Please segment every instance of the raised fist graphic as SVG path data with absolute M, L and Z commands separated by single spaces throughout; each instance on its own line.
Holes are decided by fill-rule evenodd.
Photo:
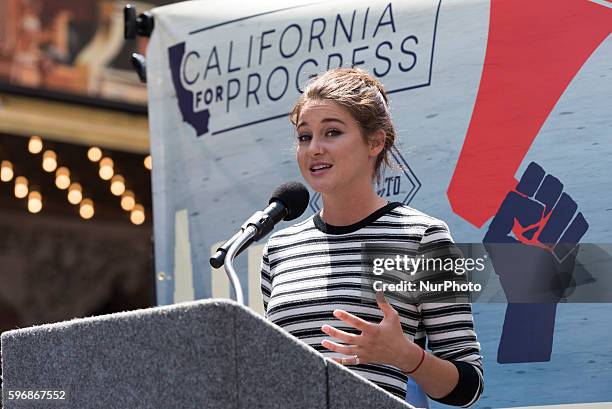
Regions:
M 556 305 L 564 296 L 573 283 L 572 275 L 579 242 L 589 227 L 581 212 L 577 213 L 577 204 L 569 195 L 563 192 L 563 185 L 558 179 L 546 173 L 540 166 L 531 162 L 515 189 L 507 194 L 491 223 L 483 241 L 508 301 L 508 305 L 498 352 L 498 363 L 549 361 L 552 350 Z

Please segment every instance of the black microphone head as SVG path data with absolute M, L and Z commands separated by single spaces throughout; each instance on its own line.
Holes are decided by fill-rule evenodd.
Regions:
M 309 199 L 309 193 L 306 187 L 301 182 L 286 182 L 275 189 L 270 198 L 269 203 L 276 201 L 279 201 L 283 203 L 287 209 L 287 214 L 283 220 L 289 221 L 300 217 L 304 212 L 308 205 Z

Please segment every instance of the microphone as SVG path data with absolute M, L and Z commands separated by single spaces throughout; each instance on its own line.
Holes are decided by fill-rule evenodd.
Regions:
M 274 190 L 269 200 L 269 204 L 263 211 L 259 211 L 255 213 L 245 221 L 240 230 L 224 243 L 209 260 L 211 266 L 215 268 L 220 268 L 224 263 L 227 252 L 231 246 L 243 233 L 250 226 L 256 230 L 255 234 L 241 247 L 236 256 L 243 250 L 249 246 L 253 241 L 257 241 L 264 237 L 273 230 L 274 226 L 283 220 L 288 221 L 293 220 L 301 216 L 308 205 L 309 199 L 309 192 L 303 184 L 298 182 L 288 182 L 281 185 Z

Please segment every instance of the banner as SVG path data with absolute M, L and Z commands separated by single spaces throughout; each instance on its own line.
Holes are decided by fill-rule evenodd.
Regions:
M 556 243 L 549 251 L 561 261 L 569 255 L 584 274 L 572 286 L 611 285 L 608 270 L 593 266 L 611 261 L 612 229 L 609 221 L 612 199 L 609 161 L 612 154 L 610 105 L 612 48 L 612 9 L 608 1 L 466 1 L 424 0 L 406 1 L 228 2 L 192 1 L 153 9 L 155 28 L 147 49 L 149 115 L 154 162 L 153 183 L 158 304 L 210 297 L 230 297 L 230 289 L 223 270 L 211 270 L 208 259 L 222 241 L 232 236 L 247 217 L 266 206 L 271 190 L 287 180 L 302 180 L 295 159 L 295 134 L 287 116 L 309 77 L 338 66 L 363 67 L 382 82 L 391 96 L 390 107 L 400 141 L 392 156 L 402 170 L 387 170 L 377 189 L 386 200 L 402 202 L 446 222 L 456 242 L 490 245 L 505 240 L 514 243 L 512 259 L 520 258 L 541 242 Z M 481 408 L 612 401 L 612 352 L 608 339 L 612 332 L 611 307 L 605 296 L 564 304 L 562 293 L 550 311 L 534 311 L 526 304 L 474 303 L 475 326 L 485 359 L 485 391 L 475 407 Z M 235 262 L 249 306 L 262 312 L 259 272 L 262 243 L 253 246 Z M 303 220 L 321 208 L 321 195 L 313 192 Z M 530 343 L 549 344 L 552 351 L 528 353 L 519 346 Z M 504 268 L 499 257 L 489 281 L 503 278 Z M 538 328 L 537 337 L 529 338 L 532 328 Z

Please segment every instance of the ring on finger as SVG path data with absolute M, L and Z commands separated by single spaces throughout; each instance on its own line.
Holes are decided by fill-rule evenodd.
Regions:
M 360 364 L 360 360 L 358 356 L 356 355 L 354 356 L 355 360 L 355 365 L 359 365 Z

